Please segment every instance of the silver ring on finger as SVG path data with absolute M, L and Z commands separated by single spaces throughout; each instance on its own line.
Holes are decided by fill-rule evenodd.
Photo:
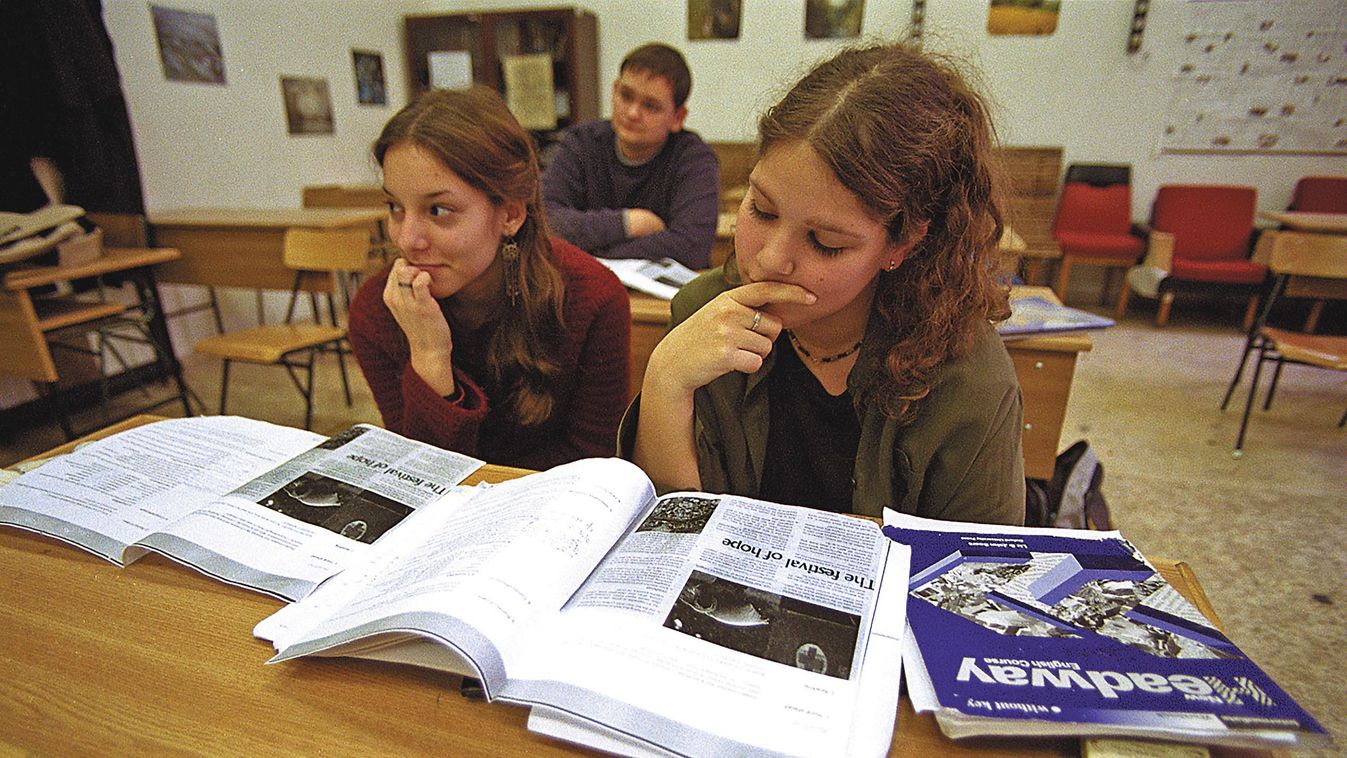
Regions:
M 758 328 L 761 322 L 762 312 L 756 309 L 754 311 L 754 317 L 749 330 L 757 334 Z

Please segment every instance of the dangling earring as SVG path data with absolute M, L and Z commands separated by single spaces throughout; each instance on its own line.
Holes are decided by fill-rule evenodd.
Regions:
M 510 235 L 504 238 L 500 251 L 500 255 L 504 265 L 503 278 L 504 276 L 507 297 L 511 306 L 517 305 L 519 294 L 519 247 L 514 236 Z

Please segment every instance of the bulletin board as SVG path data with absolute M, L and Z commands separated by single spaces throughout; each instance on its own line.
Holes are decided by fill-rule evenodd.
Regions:
M 1181 52 L 1171 78 L 1172 92 L 1161 139 L 1161 153 L 1280 154 L 1347 154 L 1347 17 L 1342 0 L 1190 0 L 1184 6 L 1188 15 L 1180 43 Z

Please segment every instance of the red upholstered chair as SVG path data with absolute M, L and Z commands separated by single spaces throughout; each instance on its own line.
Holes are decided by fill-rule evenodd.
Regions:
M 1166 325 L 1177 289 L 1213 288 L 1236 291 L 1250 296 L 1242 328 L 1246 331 L 1251 327 L 1266 274 L 1266 265 L 1248 259 L 1253 239 L 1256 189 L 1245 186 L 1213 185 L 1164 185 L 1159 188 L 1153 205 L 1146 261 L 1129 271 L 1117 308 L 1117 317 L 1122 318 L 1131 292 L 1161 299 L 1155 325 Z
M 1301 178 L 1296 184 L 1291 202 L 1287 210 L 1320 213 L 1347 213 L 1347 177 L 1333 176 L 1313 176 Z
M 1107 297 L 1112 271 L 1117 270 L 1125 271 L 1136 264 L 1145 250 L 1144 240 L 1132 233 L 1131 208 L 1130 167 L 1125 165 L 1073 164 L 1069 167 L 1060 195 L 1052 232 L 1062 252 L 1055 289 L 1059 299 L 1065 302 L 1071 270 L 1076 265 L 1104 266 L 1106 273 L 1101 300 Z

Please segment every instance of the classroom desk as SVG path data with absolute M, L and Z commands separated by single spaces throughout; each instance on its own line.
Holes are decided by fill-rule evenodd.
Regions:
M 457 676 L 405 666 L 341 658 L 308 658 L 265 667 L 272 646 L 251 636 L 252 626 L 281 606 L 281 601 L 212 580 L 153 553 L 122 569 L 71 546 L 27 532 L 0 528 L 0 575 L 5 597 L 0 609 L 0 754 L 139 754 L 192 753 L 342 755 L 556 756 L 594 753 L 527 732 L 524 708 L 466 700 L 459 694 Z M 904 696 L 890 754 L 901 756 L 1078 756 L 1080 743 L 1073 739 L 1030 740 L 984 739 L 954 743 L 940 734 L 932 716 L 915 714 Z M 1219 626 L 1207 597 L 1186 563 L 1153 559 L 1158 571 Z M 488 466 L 474 477 L 495 480 L 520 475 L 520 469 Z M 136 417 L 94 437 L 154 419 Z
M 31 290 L 58 282 L 125 272 L 135 281 L 141 305 L 153 313 L 159 312 L 152 269 L 178 259 L 179 251 L 169 248 L 106 248 L 103 255 L 89 262 L 73 266 L 18 267 L 5 274 L 0 299 L 0 353 L 6 357 L 0 364 L 0 373 L 48 383 L 56 382 L 59 378 L 44 335 L 48 332 L 118 314 L 125 310 L 125 306 L 115 302 L 78 302 L 68 298 L 34 300 Z M 156 332 L 156 337 L 168 345 L 167 332 Z
M 1044 479 L 1052 477 L 1077 357 L 1093 348 L 1090 338 L 1082 333 L 1006 340 L 1006 345 L 1014 364 L 1024 397 L 1023 441 L 1026 476 Z M 632 396 L 639 391 L 651 353 L 667 329 L 670 316 L 670 302 L 634 291 L 630 293 L 632 315 L 630 380 Z M 1037 296 L 1056 301 L 1056 296 L 1049 287 L 1014 287 L 1011 296 Z
M 181 260 L 165 266 L 157 273 L 161 282 L 180 284 L 256 289 L 289 290 L 294 285 L 295 271 L 286 266 L 283 257 L 285 232 L 292 228 L 335 229 L 361 227 L 377 232 L 379 222 L 387 217 L 387 209 L 365 208 L 304 208 L 282 209 L 195 208 L 154 212 L 148 218 L 155 244 L 178 248 L 182 253 Z M 331 276 L 320 272 L 308 272 L 301 285 L 305 290 L 325 292 L 331 289 Z
M 1339 234 L 1347 234 L 1347 213 L 1325 213 L 1286 211 L 1258 211 L 1259 216 L 1276 222 L 1290 229 L 1300 231 Z

